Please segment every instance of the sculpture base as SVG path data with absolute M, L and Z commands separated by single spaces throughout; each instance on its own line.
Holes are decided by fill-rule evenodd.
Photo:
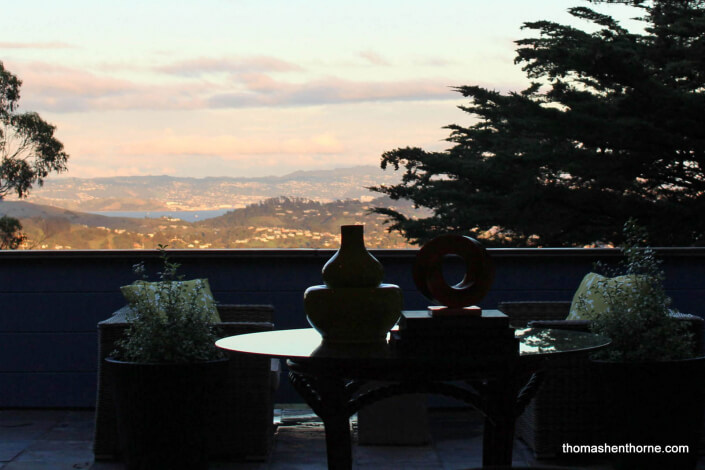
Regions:
M 471 358 L 481 361 L 491 361 L 502 360 L 509 356 L 513 357 L 518 354 L 518 341 L 515 336 L 515 330 L 509 326 L 509 317 L 496 310 L 487 310 L 478 315 L 450 315 L 432 316 L 429 311 L 403 311 L 398 331 L 392 331 L 390 341 L 392 348 L 402 355 L 422 356 L 427 355 L 459 355 L 467 359 Z
M 489 330 L 504 329 L 509 330 L 509 317 L 505 314 L 497 310 L 483 310 L 480 315 L 464 315 L 432 316 L 428 310 L 419 310 L 417 311 L 403 311 L 402 316 L 399 321 L 399 331 L 424 333 L 425 332 L 438 332 L 447 335 L 452 334 L 456 335 L 465 332 L 469 329 L 476 330 Z
M 459 307 L 433 306 L 429 306 L 428 311 L 432 317 L 443 316 L 482 316 L 482 310 L 479 306 Z

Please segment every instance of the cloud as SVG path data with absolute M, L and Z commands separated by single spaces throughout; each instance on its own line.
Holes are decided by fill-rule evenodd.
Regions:
M 261 73 L 243 73 L 238 76 L 237 79 L 241 84 L 244 87 L 249 91 L 261 93 L 276 93 L 282 86 L 280 82 L 278 82 L 268 75 Z
M 196 109 L 205 107 L 205 102 L 201 97 L 198 87 L 188 84 L 153 85 L 96 74 L 83 70 L 40 62 L 33 62 L 20 67 L 17 74 L 23 79 L 23 86 L 21 104 L 24 109 L 43 110 L 57 112 L 69 112 L 103 110 L 148 109 Z M 202 88 L 207 89 L 209 85 L 204 83 Z
M 253 156 L 282 155 L 326 155 L 339 153 L 344 151 L 344 147 L 335 136 L 325 133 L 302 137 L 278 139 L 264 138 L 242 138 L 229 135 L 223 135 L 207 137 L 200 135 L 183 135 L 167 131 L 158 137 L 129 142 L 121 146 L 118 150 L 120 154 L 130 156 L 138 156 L 143 155 L 158 156 L 210 157 L 217 156 L 227 161 L 248 160 Z
M 126 76 L 131 79 L 119 78 L 120 68 L 114 76 L 70 67 L 39 62 L 13 64 L 13 70 L 23 79 L 22 108 L 35 111 L 70 112 L 117 110 L 185 110 L 264 107 L 286 107 L 328 105 L 348 103 L 438 100 L 457 99 L 457 94 L 450 89 L 454 82 L 448 79 L 425 79 L 398 81 L 371 81 L 342 79 L 337 77 L 315 78 L 304 81 L 277 80 L 268 73 L 257 71 L 257 67 L 274 69 L 274 65 L 266 65 L 255 58 L 250 61 L 252 69 L 233 74 L 225 80 L 185 77 L 181 79 L 175 78 L 165 81 L 161 78 L 142 74 Z M 226 65 L 211 63 L 211 70 Z M 207 70 L 207 62 L 198 70 Z M 279 65 L 282 70 L 289 66 Z
M 197 156 L 178 158 L 156 155 L 146 159 L 142 156 L 123 156 L 106 165 L 100 165 L 88 159 L 74 161 L 69 174 L 57 176 L 57 178 L 70 177 L 91 178 L 117 176 L 167 175 L 196 177 L 229 176 L 247 176 L 280 175 L 303 169 L 330 169 L 361 164 L 360 159 L 336 155 L 331 156 L 305 155 L 263 155 L 235 160 L 216 156 Z M 376 160 L 363 163 L 376 165 Z
M 302 68 L 296 64 L 271 57 L 263 56 L 256 56 L 238 59 L 224 59 L 200 58 L 178 62 L 168 65 L 155 68 L 158 72 L 181 76 L 197 76 L 214 73 L 232 73 L 255 72 L 281 72 L 298 71 Z
M 458 98 L 455 93 L 441 81 L 417 80 L 394 82 L 373 82 L 353 81 L 336 78 L 330 78 L 302 83 L 278 82 L 265 75 L 244 77 L 243 83 L 246 88 L 240 91 L 215 94 L 208 99 L 209 105 L 216 108 L 233 108 L 259 106 L 297 106 L 382 101 L 414 101 Z
M 61 42 L 30 43 L 6 42 L 0 42 L 0 49 L 59 49 L 72 48 L 77 47 L 70 44 Z
M 363 51 L 359 53 L 359 56 L 367 60 L 372 64 L 382 66 L 387 66 L 392 65 L 387 59 L 376 53 L 372 51 Z
M 41 95 L 62 95 L 68 98 L 74 97 L 93 98 L 124 94 L 134 90 L 138 87 L 131 81 L 96 75 L 85 71 L 68 67 L 39 62 L 35 62 L 28 65 L 22 73 L 24 87 L 31 87 L 32 93 L 37 93 Z
M 421 58 L 416 60 L 416 64 L 423 66 L 440 67 L 445 67 L 457 64 L 459 62 L 451 60 L 438 57 L 432 57 L 430 58 Z

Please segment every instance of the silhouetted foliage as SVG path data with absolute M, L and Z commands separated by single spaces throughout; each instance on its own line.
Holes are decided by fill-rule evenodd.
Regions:
M 21 82 L 17 77 L 5 69 L 0 61 L 0 201 L 9 192 L 16 192 L 19 197 L 25 197 L 34 184 L 42 185 L 45 177 L 51 172 L 61 172 L 66 170 L 66 163 L 69 157 L 63 149 L 63 144 L 54 137 L 55 126 L 47 123 L 35 112 L 18 112 Z M 22 227 L 17 219 L 7 218 L 13 220 L 14 234 L 18 234 Z M 2 248 L 16 248 L 20 244 L 14 242 Z M 3 237 L 10 232 L 5 232 L 3 227 Z
M 646 29 L 640 32 L 629 31 L 613 18 L 586 7 L 569 8 L 571 15 L 590 24 L 593 33 L 548 21 L 525 22 L 524 28 L 539 34 L 519 41 L 515 61 L 533 82 L 525 91 L 504 94 L 474 85 L 456 88 L 470 103 L 460 108 L 477 118 L 472 126 L 449 125 L 452 148 L 444 152 L 427 152 L 419 148 L 401 148 L 382 154 L 381 166 L 405 171 L 401 184 L 372 188 L 395 199 L 407 199 L 434 212 L 429 218 L 413 219 L 383 207 L 375 211 L 388 217 L 391 230 L 399 230 L 410 240 L 420 244 L 439 234 L 453 232 L 486 239 L 487 243 L 508 246 L 566 246 L 587 244 L 598 241 L 620 243 L 622 225 L 632 216 L 647 228 L 654 245 L 705 245 L 705 72 L 705 0 L 595 1 L 590 3 L 623 3 L 632 5 Z
M 21 232 L 22 227 L 18 219 L 3 215 L 0 218 L 0 250 L 5 250 L 9 249 L 12 250 L 17 249 L 26 238 Z

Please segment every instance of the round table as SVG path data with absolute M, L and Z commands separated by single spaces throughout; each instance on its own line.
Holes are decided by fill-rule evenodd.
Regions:
M 602 336 L 578 331 L 532 328 L 514 330 L 518 348 L 512 353 L 495 354 L 491 351 L 479 351 L 475 354 L 447 353 L 440 341 L 438 351 L 424 350 L 421 354 L 398 349 L 393 342 L 369 344 L 325 344 L 316 330 L 308 329 L 280 330 L 227 337 L 217 341 L 216 345 L 227 351 L 287 359 L 291 384 L 324 423 L 329 469 L 351 469 L 352 463 L 349 418 L 362 407 L 390 396 L 406 393 L 438 393 L 456 398 L 472 405 L 485 415 L 483 442 L 483 466 L 511 464 L 515 420 L 528 403 L 540 382 L 542 364 L 547 360 L 568 354 L 586 353 L 607 346 L 611 340 Z M 361 386 L 371 381 L 383 381 L 387 384 L 370 390 Z

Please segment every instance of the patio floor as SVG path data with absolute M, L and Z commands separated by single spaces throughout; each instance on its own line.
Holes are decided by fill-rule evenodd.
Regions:
M 94 462 L 92 453 L 93 411 L 47 410 L 0 410 L 0 470 L 73 470 L 82 469 L 105 470 L 123 470 L 123 465 L 116 462 Z M 432 440 L 431 445 L 414 447 L 372 446 L 353 446 L 355 469 L 457 469 L 481 466 L 482 419 L 480 415 L 469 409 L 439 409 L 430 411 L 429 417 Z M 320 421 L 306 409 L 293 407 L 276 410 L 275 419 L 278 423 L 273 452 L 266 462 L 213 462 L 209 468 L 215 470 L 310 470 L 326 468 L 324 433 Z M 605 461 L 595 460 L 588 462 L 545 460 L 538 462 L 533 459 L 530 451 L 520 440 L 515 443 L 513 465 L 549 468 L 612 469 Z M 701 458 L 697 470 L 705 470 L 705 458 Z M 353 420 L 353 431 L 357 426 Z

